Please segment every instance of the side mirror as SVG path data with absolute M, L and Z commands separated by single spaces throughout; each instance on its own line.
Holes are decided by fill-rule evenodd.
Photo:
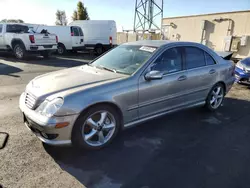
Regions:
M 163 74 L 159 71 L 154 71 L 156 70 L 152 71 L 151 71 L 145 74 L 145 78 L 147 81 L 154 80 L 158 80 L 163 78 Z

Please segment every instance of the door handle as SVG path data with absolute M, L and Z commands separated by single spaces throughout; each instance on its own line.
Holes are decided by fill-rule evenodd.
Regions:
M 178 81 L 182 81 L 187 79 L 187 76 L 183 75 L 184 76 L 180 76 L 178 79 Z
M 217 71 L 215 69 L 211 69 L 209 72 L 209 74 L 213 74 Z

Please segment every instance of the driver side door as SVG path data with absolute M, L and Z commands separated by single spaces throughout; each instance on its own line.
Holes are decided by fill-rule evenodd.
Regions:
M 183 58 L 183 52 L 182 54 L 183 49 L 180 47 L 175 47 L 166 50 L 151 64 L 149 70 L 148 70 L 142 74 L 139 80 L 139 119 L 144 118 L 155 115 L 159 113 L 174 109 L 179 107 L 185 104 L 187 98 L 185 94 L 188 88 L 188 77 L 187 72 L 184 67 Z M 152 80 L 149 81 L 145 79 L 145 74 L 153 70 L 160 71 L 163 75 L 162 79 Z

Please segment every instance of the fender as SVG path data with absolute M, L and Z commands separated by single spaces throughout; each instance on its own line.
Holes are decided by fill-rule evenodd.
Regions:
M 13 51 L 14 46 L 12 46 L 16 43 L 21 43 L 25 48 L 26 50 L 26 47 L 24 43 L 21 39 L 19 39 L 15 38 L 11 40 L 11 47 Z

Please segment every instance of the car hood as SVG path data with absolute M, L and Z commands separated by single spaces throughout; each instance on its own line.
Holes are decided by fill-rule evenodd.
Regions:
M 66 69 L 58 71 L 45 74 L 37 77 L 30 82 L 27 86 L 26 90 L 31 93 L 37 97 L 46 96 L 63 91 L 83 86 L 100 83 L 120 78 L 127 77 L 127 75 L 120 74 L 104 70 L 89 66 L 90 65 L 83 65 L 83 66 Z

